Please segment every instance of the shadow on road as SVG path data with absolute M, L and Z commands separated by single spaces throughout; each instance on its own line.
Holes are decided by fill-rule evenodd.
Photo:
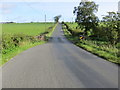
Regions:
M 48 41 L 48 43 L 67 43 L 64 37 L 50 37 Z

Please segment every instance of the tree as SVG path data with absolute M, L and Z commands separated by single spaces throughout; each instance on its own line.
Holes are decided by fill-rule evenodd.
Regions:
M 94 12 L 97 12 L 98 10 L 98 5 L 94 4 L 96 3 L 92 1 L 93 2 L 88 1 L 86 2 L 80 2 L 79 6 L 78 7 L 74 7 L 74 11 L 73 12 L 76 16 L 76 20 L 75 20 L 78 24 L 80 27 L 82 24 L 83 28 L 85 28 L 84 34 L 87 35 L 87 31 L 90 31 L 90 29 L 94 29 L 94 27 L 98 24 L 98 20 L 99 21 L 97 16 L 95 16 Z
M 106 35 L 108 39 L 111 43 L 112 44 L 117 44 L 117 42 L 120 42 L 119 39 L 120 41 L 120 34 L 119 36 L 120 30 L 120 13 L 110 12 L 107 13 L 109 14 L 103 17 L 104 24 L 106 28 Z
M 54 20 L 56 23 L 60 21 L 59 20 L 61 17 L 61 15 L 57 15 L 59 16 L 56 16 L 55 15 Z

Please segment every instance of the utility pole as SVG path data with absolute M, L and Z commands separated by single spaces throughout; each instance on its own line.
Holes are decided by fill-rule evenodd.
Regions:
M 45 15 L 45 32 L 46 30 L 46 13 Z

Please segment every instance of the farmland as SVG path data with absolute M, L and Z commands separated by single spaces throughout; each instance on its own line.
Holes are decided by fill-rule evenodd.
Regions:
M 33 35 L 31 36 L 39 35 L 41 33 L 45 32 L 45 23 L 12 23 L 8 24 L 2 24 L 2 32 L 5 33 L 12 33 L 10 34 L 22 33 L 28 35 Z M 46 29 L 54 24 L 52 23 L 46 23 Z

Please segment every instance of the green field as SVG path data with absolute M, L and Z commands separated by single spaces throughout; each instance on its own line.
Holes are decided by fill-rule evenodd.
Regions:
M 41 33 L 45 32 L 45 23 L 11 23 L 9 24 L 2 24 L 2 33 L 8 33 L 15 34 L 20 33 L 28 35 L 33 35 L 31 36 L 39 35 Z M 46 29 L 49 27 L 53 26 L 53 23 L 46 23 Z

